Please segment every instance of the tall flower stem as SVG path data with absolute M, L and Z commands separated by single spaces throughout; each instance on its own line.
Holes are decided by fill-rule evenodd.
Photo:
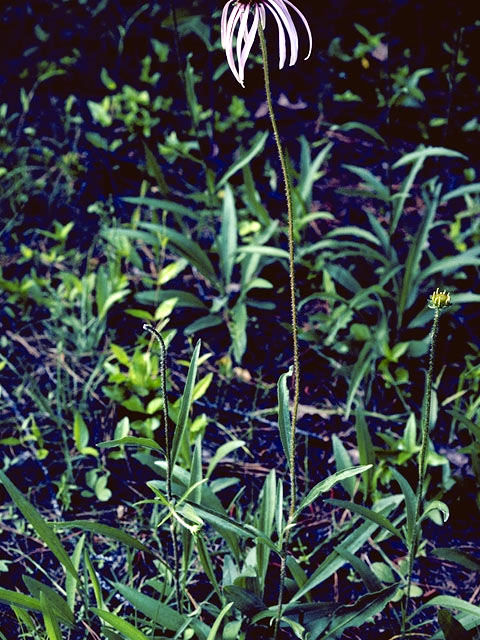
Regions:
M 168 405 L 166 381 L 167 359 L 167 351 L 165 343 L 159 331 L 149 324 L 144 324 L 143 328 L 151 334 L 157 341 L 160 347 L 160 365 L 161 387 L 161 394 L 163 402 L 163 415 L 166 465 L 166 496 L 169 508 L 173 508 L 172 480 L 171 449 L 170 436 L 168 428 Z M 175 591 L 177 607 L 180 613 L 182 612 L 182 601 L 180 587 L 180 575 L 179 548 L 175 519 L 172 517 L 170 523 L 170 531 L 172 543 L 174 572 Z
M 402 615 L 402 635 L 405 639 L 406 621 L 410 600 L 410 594 L 412 579 L 413 567 L 418 547 L 420 532 L 420 525 L 419 521 L 423 499 L 424 484 L 426 471 L 426 457 L 428 445 L 431 408 L 431 396 L 433 375 L 439 323 L 440 311 L 440 307 L 435 306 L 431 336 L 429 356 L 429 362 L 426 380 L 426 384 L 421 434 L 421 446 L 419 454 L 418 469 L 418 480 L 416 494 L 416 504 L 413 530 L 408 557 L 408 567 L 407 588 L 405 604 Z
M 270 84 L 267 49 L 263 28 L 259 19 L 258 29 L 262 55 L 266 98 L 275 141 L 282 171 L 287 205 L 288 225 L 289 278 L 292 333 L 293 357 L 294 390 L 293 407 L 291 419 L 289 472 L 290 476 L 290 500 L 287 524 L 282 543 L 282 549 L 280 573 L 278 603 L 278 611 L 275 623 L 274 638 L 278 637 L 282 609 L 284 585 L 286 574 L 286 563 L 291 530 L 294 519 L 297 489 L 296 482 L 296 427 L 299 401 L 300 379 L 300 372 L 298 342 L 297 315 L 295 285 L 294 244 L 294 219 L 290 176 L 288 170 L 285 153 L 281 143 L 280 137 L 273 107 Z

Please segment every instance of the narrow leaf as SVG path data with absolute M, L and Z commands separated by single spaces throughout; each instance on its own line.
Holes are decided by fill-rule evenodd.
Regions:
M 228 603 L 222 610 L 219 615 L 215 621 L 207 638 L 207 640 L 217 640 L 217 634 L 220 628 L 221 623 L 223 619 L 229 611 L 233 605 L 233 603 Z
M 268 130 L 262 133 L 259 133 L 254 139 L 251 147 L 247 152 L 243 152 L 238 160 L 233 164 L 230 167 L 219 181 L 217 185 L 217 189 L 222 188 L 229 178 L 246 165 L 249 164 L 252 159 L 261 152 L 268 136 Z
M 85 531 L 90 531 L 97 534 L 117 541 L 121 543 L 144 552 L 151 554 L 153 552 L 147 547 L 128 534 L 121 530 L 111 526 L 84 520 L 75 520 L 71 521 L 56 522 L 52 525 L 57 529 L 72 528 L 78 528 Z
M 130 436 L 125 437 L 109 441 L 105 441 L 98 444 L 97 447 L 109 448 L 119 446 L 135 446 L 154 450 L 163 454 L 164 452 L 162 447 L 153 440 L 149 438 Z
M 304 509 L 312 503 L 323 493 L 327 492 L 336 484 L 346 479 L 369 470 L 373 466 L 370 464 L 368 465 L 363 465 L 346 468 L 339 471 L 326 478 L 313 487 L 307 495 L 301 501 L 297 509 L 296 514 L 297 516 Z
M 415 493 L 408 482 L 396 469 L 392 468 L 391 471 L 393 476 L 399 484 L 405 499 L 407 528 L 407 546 L 410 550 L 413 540 L 413 535 L 415 523 L 416 499 Z
M 220 258 L 220 262 L 225 285 L 228 286 L 231 281 L 232 272 L 237 250 L 237 217 L 234 197 L 231 187 L 227 184 L 225 190 L 222 212 L 222 221 L 220 235 L 218 238 L 218 247 Z
M 42 517 L 40 514 L 15 486 L 9 479 L 4 472 L 0 471 L 0 478 L 11 498 L 23 515 L 46 545 L 70 574 L 78 580 L 78 574 L 62 544 L 59 539 Z
M 196 345 L 192 357 L 183 394 L 178 418 L 173 437 L 171 449 L 171 457 L 170 464 L 174 466 L 179 451 L 180 445 L 183 439 L 188 420 L 188 416 L 191 404 L 198 363 L 198 359 L 201 345 L 200 339 Z
M 402 540 L 403 538 L 401 531 L 396 527 L 384 516 L 379 513 L 352 502 L 334 499 L 329 499 L 325 501 L 338 507 L 349 510 L 369 520 L 386 529 L 398 537 Z
M 286 458 L 288 466 L 290 467 L 291 461 L 291 421 L 289 409 L 289 395 L 287 387 L 287 378 L 292 376 L 293 371 L 291 367 L 288 372 L 282 374 L 279 379 L 277 385 L 278 407 L 278 421 L 280 437 L 282 445 Z
M 148 640 L 147 636 L 137 629 L 134 626 L 118 616 L 108 611 L 92 607 L 91 609 L 96 615 L 109 624 L 115 629 L 126 636 L 130 640 Z

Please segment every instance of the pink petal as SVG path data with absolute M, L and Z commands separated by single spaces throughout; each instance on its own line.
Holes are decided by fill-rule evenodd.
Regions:
M 229 0 L 226 4 L 223 9 L 221 19 L 221 42 L 222 48 L 226 49 L 226 41 L 227 31 L 226 27 L 227 25 L 228 7 L 236 0 Z
M 286 6 L 285 5 L 282 0 L 266 0 L 268 3 L 268 7 L 273 15 L 280 17 L 289 36 L 291 52 L 290 55 L 290 67 L 296 62 L 298 54 L 298 36 L 294 24 Z
M 257 33 L 259 18 L 259 13 L 258 8 L 259 7 L 255 6 L 255 10 L 254 17 L 252 25 L 245 38 L 244 46 L 239 57 L 238 55 L 239 72 L 243 86 L 244 72 L 246 63 L 254 41 Z
M 289 0 L 282 0 L 285 2 L 295 10 L 296 12 L 300 17 L 304 24 L 306 28 L 309 39 L 309 50 L 307 55 L 305 59 L 308 59 L 311 54 L 312 50 L 312 35 L 308 22 L 305 17 L 303 13 Z
M 232 13 L 231 13 L 226 27 L 225 44 L 225 48 L 228 64 L 232 72 L 239 83 L 244 86 L 236 67 L 233 54 L 233 35 L 235 28 L 243 13 L 244 5 L 235 4 Z
M 265 8 L 263 4 L 260 4 L 258 7 L 260 13 L 260 17 L 263 30 L 264 28 L 265 30 L 266 22 L 266 13 Z
M 285 63 L 286 55 L 286 43 L 285 32 L 284 27 L 281 21 L 276 12 L 269 8 L 277 23 L 278 28 L 279 40 L 279 69 L 282 69 Z M 262 5 L 263 10 L 266 11 Z
M 236 51 L 237 57 L 239 75 L 240 81 L 243 87 L 244 74 L 244 70 L 246 59 L 245 57 L 244 59 L 245 45 L 242 50 L 245 33 L 247 29 L 249 14 L 249 7 L 245 6 L 246 10 L 244 10 L 240 23 L 239 29 L 237 35 Z M 247 54 L 248 57 L 248 51 Z

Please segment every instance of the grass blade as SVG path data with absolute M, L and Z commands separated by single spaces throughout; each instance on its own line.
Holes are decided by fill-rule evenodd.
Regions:
M 328 499 L 326 502 L 335 506 L 352 511 L 360 516 L 373 522 L 389 531 L 400 539 L 403 540 L 402 532 L 390 522 L 386 517 L 379 513 L 355 503 L 347 501 L 334 499 Z
M 225 190 L 222 212 L 222 219 L 220 235 L 218 239 L 218 250 L 220 258 L 220 263 L 225 286 L 230 284 L 237 248 L 237 217 L 234 197 L 231 187 L 227 184 Z
M 282 445 L 286 458 L 289 468 L 291 458 L 290 454 L 291 448 L 291 427 L 289 407 L 289 395 L 287 387 L 287 377 L 292 376 L 293 371 L 291 367 L 289 371 L 281 375 L 278 381 L 277 387 L 278 405 L 278 421 L 280 437 Z
M 118 616 L 108 611 L 92 607 L 91 610 L 104 621 L 111 625 L 115 629 L 126 636 L 130 640 L 148 640 L 147 636 L 137 629 L 131 624 Z
M 40 514 L 15 486 L 9 479 L 4 472 L 0 471 L 0 479 L 11 498 L 27 521 L 30 523 L 38 535 L 67 571 L 77 580 L 79 579 L 77 572 L 62 544 L 57 536 L 49 525 L 45 521 Z
M 199 353 L 201 345 L 200 339 L 197 343 L 193 353 L 189 368 L 184 391 L 182 398 L 179 414 L 172 441 L 171 452 L 171 459 L 170 463 L 173 467 L 177 458 L 180 446 L 183 439 L 188 419 L 189 410 L 191 405 L 197 370 Z
M 84 520 L 73 520 L 53 523 L 53 527 L 57 529 L 70 528 L 78 528 L 85 531 L 90 531 L 99 535 L 104 536 L 141 551 L 151 554 L 152 552 L 150 549 L 125 532 L 114 527 L 95 522 Z

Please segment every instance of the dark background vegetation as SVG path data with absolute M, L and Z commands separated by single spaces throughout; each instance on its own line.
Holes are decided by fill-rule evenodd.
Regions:
M 92 458 L 75 451 L 71 424 L 79 407 L 89 434 L 89 447 L 112 437 L 120 419 L 140 420 L 143 414 L 121 404 L 104 367 L 112 342 L 130 351 L 139 343 L 146 348 L 139 319 L 124 312 L 139 305 L 135 293 L 146 290 L 158 256 L 143 252 L 140 265 L 123 261 L 130 292 L 114 306 L 97 340 L 80 347 L 77 325 L 62 322 L 72 310 L 52 303 L 68 272 L 79 277 L 107 264 L 110 250 L 101 230 L 131 224 L 134 206 L 122 198 L 141 195 L 160 196 L 188 206 L 193 213 L 184 226 L 204 249 L 211 249 L 219 232 L 218 201 L 206 216 L 206 178 L 218 181 L 256 132 L 268 130 L 261 64 L 249 64 L 243 90 L 227 68 L 219 40 L 220 3 L 200 0 L 174 2 L 180 37 L 176 41 L 170 3 L 103 0 L 26 1 L 6 2 L 0 12 L 0 309 L 1 337 L 0 459 L 16 485 L 53 519 L 90 514 L 112 523 L 124 505 L 126 522 L 150 472 L 133 459 Z M 347 0 L 296 3 L 309 20 L 314 40 L 313 55 L 290 70 L 277 70 L 276 25 L 269 15 L 267 34 L 279 127 L 294 164 L 298 162 L 301 135 L 313 146 L 325 137 L 336 143 L 323 175 L 313 188 L 313 211 L 329 211 L 338 225 L 366 225 L 364 205 L 341 190 L 360 186 L 344 164 L 366 167 L 388 186 L 400 186 L 400 173 L 391 164 L 421 144 L 451 148 L 464 154 L 464 158 L 432 158 L 425 166 L 421 182 L 437 176 L 447 191 L 476 181 L 479 170 L 480 19 L 475 5 L 451 0 L 370 2 Z M 256 458 L 228 460 L 224 472 L 242 478 L 245 506 L 256 495 L 268 469 L 283 466 L 275 429 L 276 379 L 291 364 L 288 298 L 285 269 L 271 261 L 260 274 L 275 286 L 257 297 L 267 303 L 273 290 L 275 307 L 254 311 L 248 327 L 248 348 L 235 375 L 229 367 L 231 337 L 225 325 L 197 332 L 213 355 L 203 372 L 213 373 L 214 381 L 198 404 L 208 416 L 248 443 Z M 354 450 L 354 421 L 343 418 L 351 371 L 362 347 L 345 328 L 344 343 L 323 348 L 307 335 L 316 315 L 329 312 L 314 300 L 301 311 L 302 388 L 299 451 L 301 486 L 318 481 L 335 464 L 330 443 L 333 432 Z M 456 482 L 444 482 L 438 469 L 432 468 L 432 485 L 477 514 L 468 520 L 459 506 L 455 522 L 431 529 L 438 546 L 469 545 L 478 538 L 478 496 L 470 433 L 452 433 L 448 416 L 441 414 L 436 448 L 449 457 Z M 442 318 L 437 374 L 442 373 L 441 399 L 457 392 L 466 361 L 478 365 L 478 309 L 472 304 L 454 316 Z M 380 356 L 371 362 L 371 380 L 365 393 L 373 431 L 383 430 L 387 413 L 404 416 L 392 427 L 398 440 L 403 432 L 405 409 L 378 369 Z M 129 122 L 128 107 L 107 125 L 95 119 L 90 105 L 122 91 L 126 85 L 149 93 L 149 116 Z M 277 166 L 271 137 L 251 165 L 260 197 L 273 219 L 280 219 L 284 210 L 282 189 L 271 180 Z M 17 554 L 13 532 L 20 526 L 9 510 L 0 538 L 4 549 L 0 583 L 6 588 L 19 588 L 32 542 L 23 538 Z M 171 344 L 171 401 L 177 397 L 185 378 L 176 362 L 191 355 L 191 337 L 182 331 L 198 317 L 196 309 L 184 308 L 173 311 L 171 323 L 178 331 Z M 419 178 L 392 243 L 405 260 L 425 208 Z M 395 302 L 388 308 L 392 342 L 423 341 L 423 358 L 429 324 L 395 327 Z M 406 396 L 413 411 L 421 411 L 425 362 L 409 354 L 412 366 Z M 323 283 L 305 260 L 297 269 L 299 299 L 318 293 Z M 189 291 L 210 303 L 213 296 L 207 284 L 192 271 L 176 278 L 174 288 Z M 431 256 L 436 259 L 462 250 L 440 226 L 430 236 Z M 200 121 L 193 127 L 183 81 L 187 58 L 193 70 Z M 423 559 L 419 571 L 424 592 L 437 589 L 444 579 L 444 569 Z M 181 142 L 194 141 L 194 163 L 158 149 L 174 133 Z M 374 439 L 384 459 L 405 465 L 409 478 L 416 478 L 413 452 L 401 463 L 399 447 Z M 478 265 L 468 266 L 451 282 L 459 292 L 478 292 Z M 472 597 L 473 584 L 456 568 L 449 578 L 453 595 Z M 314 550 L 320 536 L 313 511 L 303 541 Z M 93 483 L 87 491 L 86 474 L 93 469 L 104 475 L 109 497 Z M 373 282 L 369 264 L 350 270 L 365 288 Z M 54 220 L 60 225 L 75 224 L 63 243 L 44 234 L 55 232 Z M 211 451 L 224 441 L 224 431 L 209 427 L 206 438 Z M 165 184 L 158 183 L 145 154 L 146 145 L 156 158 Z M 304 242 L 315 242 L 331 229 L 324 223 L 305 234 Z M 453 222 L 458 209 L 452 203 L 439 209 L 438 220 Z M 377 315 L 368 309 L 356 321 L 376 329 Z M 169 46 L 168 64 L 156 54 L 152 39 Z M 406 316 L 410 321 L 425 304 L 427 290 Z M 245 102 L 227 121 L 233 95 Z M 353 120 L 365 128 L 343 131 L 334 127 Z M 478 224 L 472 232 L 464 249 L 479 241 Z M 307 46 L 302 25 L 297 21 L 302 52 Z M 20 429 L 32 416 L 37 428 Z M 145 56 L 151 57 L 147 72 L 141 76 Z M 354 25 L 365 28 L 373 39 L 369 41 Z M 384 141 L 372 138 L 365 127 L 373 129 Z M 231 183 L 240 189 L 242 179 L 235 175 Z M 357 588 L 342 575 L 346 590 Z M 149 400 L 157 390 L 146 383 Z M 237 302 L 233 291 L 229 309 Z

